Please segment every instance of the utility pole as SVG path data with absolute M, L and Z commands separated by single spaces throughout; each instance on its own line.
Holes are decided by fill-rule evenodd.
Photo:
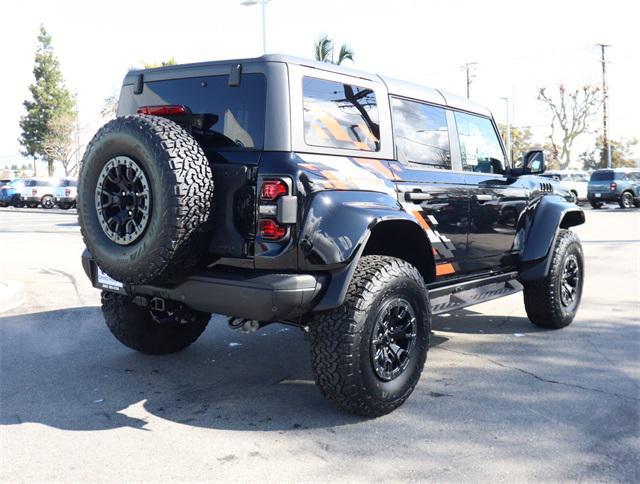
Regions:
M 75 164 L 76 170 L 79 170 L 79 153 L 80 149 L 79 120 L 78 96 L 77 89 L 74 94 L 75 100 L 75 157 L 74 155 L 75 160 Z
M 602 68 L 602 80 L 603 102 L 603 151 L 606 157 L 607 163 L 607 168 L 611 168 L 611 148 L 609 144 L 608 133 L 608 89 L 606 73 L 606 65 L 607 63 L 605 55 L 606 54 L 605 49 L 612 46 L 605 44 L 595 44 L 601 48 L 601 58 L 600 60 Z
M 260 5 L 262 13 L 262 39 L 263 55 L 266 55 L 267 50 L 266 45 L 266 4 L 270 2 L 270 0 L 242 0 L 240 5 L 247 6 Z
M 468 62 L 463 66 L 463 70 L 464 68 L 466 72 L 466 92 L 467 98 L 470 98 L 470 86 L 472 81 L 475 77 L 471 71 L 472 67 L 478 64 L 475 62 Z

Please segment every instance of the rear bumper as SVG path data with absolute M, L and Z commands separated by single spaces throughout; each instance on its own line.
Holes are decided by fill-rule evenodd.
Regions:
M 287 274 L 268 272 L 227 272 L 217 271 L 201 272 L 187 278 L 177 284 L 169 286 L 141 285 L 126 285 L 119 290 L 104 286 L 97 282 L 97 266 L 86 249 L 82 256 L 83 268 L 95 288 L 136 296 L 157 297 L 182 303 L 191 308 L 200 311 L 262 321 L 286 320 L 296 318 L 308 312 L 313 304 L 324 291 L 328 281 L 328 276 L 320 274 Z
M 617 192 L 613 192 L 609 191 L 610 192 L 592 192 L 588 193 L 588 202 L 617 202 L 619 199 L 621 194 Z

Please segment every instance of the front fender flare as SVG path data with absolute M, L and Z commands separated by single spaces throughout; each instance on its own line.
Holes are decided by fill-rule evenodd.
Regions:
M 586 220 L 583 210 L 559 196 L 548 195 L 540 198 L 526 208 L 519 221 L 516 242 L 520 247 L 518 260 L 520 273 L 518 279 L 525 281 L 543 278 L 548 272 L 550 257 L 559 230 L 583 224 Z

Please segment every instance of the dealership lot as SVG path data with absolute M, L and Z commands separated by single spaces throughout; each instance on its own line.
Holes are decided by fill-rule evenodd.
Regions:
M 311 376 L 307 344 L 298 330 L 275 324 L 251 335 L 229 331 L 224 318 L 215 316 L 201 339 L 181 354 L 159 357 L 141 356 L 122 346 L 109 334 L 99 312 L 99 296 L 86 279 L 79 264 L 82 242 L 74 212 L 0 209 L 0 277 L 23 282 L 27 292 L 26 304 L 0 316 L 0 480 L 204 480 L 405 480 L 557 480 L 640 481 L 640 211 L 611 208 L 586 212 L 588 223 L 576 229 L 584 243 L 587 277 L 583 302 L 574 325 L 562 331 L 543 331 L 528 323 L 519 294 L 434 320 L 433 345 L 420 384 L 409 401 L 396 412 L 375 420 L 360 420 L 333 409 L 317 392 Z

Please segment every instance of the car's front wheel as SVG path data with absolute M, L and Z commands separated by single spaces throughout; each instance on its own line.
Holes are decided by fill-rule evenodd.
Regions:
M 349 287 L 345 301 L 340 307 L 316 315 L 311 323 L 312 347 L 312 365 L 316 382 L 324 396 L 343 409 L 360 416 L 375 417 L 389 413 L 404 403 L 416 386 L 424 366 L 429 345 L 431 323 L 427 290 L 418 270 L 403 260 L 380 256 L 364 256 L 360 260 Z
M 555 246 L 552 248 L 551 261 L 548 275 L 541 279 L 524 283 L 524 299 L 526 312 L 530 320 L 537 326 L 552 329 L 558 329 L 569 325 L 573 320 L 577 312 L 581 300 L 584 278 L 584 263 L 582 247 L 576 234 L 569 230 L 561 229 L 556 240 Z
M 52 209 L 55 205 L 54 198 L 50 195 L 46 195 L 42 197 L 41 202 L 42 207 L 46 209 Z
M 171 310 L 159 312 L 141 307 L 133 303 L 130 297 L 105 291 L 102 291 L 102 311 L 107 325 L 112 334 L 124 345 L 137 351 L 149 354 L 167 354 L 177 352 L 182 350 L 197 340 L 206 327 L 210 318 L 210 314 L 198 312 L 185 307 L 177 306 Z

